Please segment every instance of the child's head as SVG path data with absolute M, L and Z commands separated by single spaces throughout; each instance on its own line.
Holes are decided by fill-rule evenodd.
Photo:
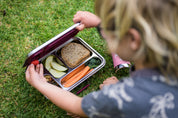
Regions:
M 153 64 L 157 67 L 163 72 L 168 75 L 176 75 L 177 78 L 178 76 L 178 19 L 178 0 L 96 0 L 96 7 L 95 9 L 97 14 L 101 19 L 101 26 L 106 34 L 114 38 L 111 38 L 108 44 L 114 51 L 118 50 L 118 45 L 128 36 L 135 38 L 135 35 L 132 36 L 132 31 L 130 34 L 130 30 L 133 29 L 139 33 L 140 43 L 134 52 L 134 54 L 131 58 L 125 57 L 130 61 L 135 61 L 143 57 L 144 63 Z

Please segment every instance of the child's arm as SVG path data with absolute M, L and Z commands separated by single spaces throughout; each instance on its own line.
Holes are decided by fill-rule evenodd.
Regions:
M 36 66 L 36 69 L 32 63 L 27 69 L 26 74 L 26 79 L 29 83 L 30 84 L 34 87 L 49 99 L 55 104 L 59 107 L 69 112 L 82 116 L 86 116 L 83 111 L 81 107 L 81 104 L 82 98 L 75 95 L 70 92 L 64 90 L 54 85 L 48 83 L 44 77 L 43 74 L 43 65 L 41 64 Z

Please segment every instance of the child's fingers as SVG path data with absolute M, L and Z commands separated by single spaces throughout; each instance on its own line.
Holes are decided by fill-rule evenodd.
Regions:
M 36 70 L 39 74 L 40 72 L 40 65 L 38 63 L 36 66 Z
M 100 84 L 99 86 L 100 90 L 103 88 L 104 84 Z
M 75 23 L 81 22 L 81 17 L 74 16 L 73 21 Z
M 39 72 L 41 79 L 45 82 L 46 82 L 46 78 L 44 77 L 44 73 L 43 64 L 40 64 L 40 72 Z
M 115 80 L 118 80 L 117 77 L 113 76 L 111 78 Z
M 39 68 L 39 73 L 42 77 L 44 73 L 43 67 L 43 64 L 40 64 L 39 66 L 40 70 Z
M 35 72 L 34 65 L 32 64 L 30 65 L 29 65 L 26 71 L 26 79 L 29 83 L 32 76 Z
M 102 84 L 113 84 L 118 82 L 118 80 L 114 75 L 113 77 L 108 78 L 102 82 L 104 83 Z
M 82 22 L 82 18 L 81 15 L 76 15 L 78 14 L 74 15 L 73 22 L 75 23 Z
M 113 76 L 108 78 L 104 81 L 111 80 L 118 80 L 117 77 Z
M 31 75 L 35 73 L 35 69 L 33 64 L 29 65 L 28 69 L 29 67 L 29 74 Z
M 85 25 L 84 24 L 81 24 L 75 28 L 78 29 L 80 31 L 84 29 L 85 27 Z

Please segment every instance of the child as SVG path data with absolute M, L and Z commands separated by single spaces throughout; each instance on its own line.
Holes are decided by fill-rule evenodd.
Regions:
M 108 46 L 111 52 L 117 53 L 123 60 L 132 61 L 135 65 L 135 71 L 131 72 L 130 77 L 119 80 L 116 84 L 116 81 L 112 84 L 105 86 L 100 90 L 87 95 L 82 98 L 62 89 L 48 83 L 46 81 L 43 75 L 43 68 L 42 64 L 36 66 L 36 69 L 33 64 L 27 68 L 26 75 L 26 80 L 34 87 L 51 100 L 54 104 L 67 111 L 82 116 L 86 116 L 96 118 L 116 118 L 120 117 L 131 118 L 177 118 L 178 114 L 178 66 L 178 18 L 177 14 L 178 8 L 178 0 L 96 0 L 96 12 L 101 20 L 100 30 L 101 29 L 107 39 Z

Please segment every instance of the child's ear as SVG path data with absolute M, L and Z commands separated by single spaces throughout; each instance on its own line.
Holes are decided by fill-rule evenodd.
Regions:
M 139 49 L 141 44 L 141 39 L 140 34 L 136 29 L 133 28 L 129 29 L 129 33 L 128 31 L 130 38 L 130 45 L 131 49 L 135 51 Z

